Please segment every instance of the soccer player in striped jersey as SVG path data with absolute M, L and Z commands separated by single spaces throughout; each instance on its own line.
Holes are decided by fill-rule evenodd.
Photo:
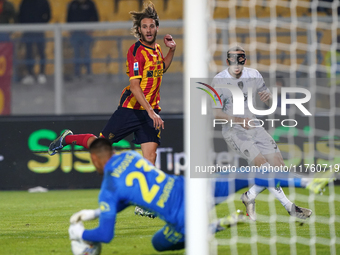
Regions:
M 164 42 L 169 51 L 164 58 L 160 45 L 156 43 L 156 39 L 159 26 L 159 18 L 153 3 L 149 2 L 141 13 L 134 11 L 130 12 L 133 18 L 133 26 L 132 30 L 138 41 L 131 46 L 128 51 L 126 65 L 130 84 L 126 87 L 122 91 L 118 108 L 113 114 L 101 132 L 99 137 L 104 137 L 115 143 L 121 140 L 133 132 L 134 138 L 133 143 L 141 145 L 143 156 L 153 164 L 155 164 L 157 147 L 159 146 L 161 139 L 161 129 L 164 129 L 164 122 L 159 115 L 161 109 L 159 105 L 160 97 L 160 90 L 163 74 L 169 67 L 172 61 L 176 47 L 176 43 L 169 34 L 164 36 Z M 71 130 L 67 130 L 50 144 L 48 152 L 52 156 L 66 145 L 75 144 L 88 148 L 97 137 L 92 134 L 80 134 L 74 135 Z M 152 217 L 152 215 L 136 207 L 136 214 Z
M 139 40 L 128 49 L 126 65 L 130 84 L 122 90 L 120 101 L 118 108 L 113 114 L 101 132 L 99 136 L 109 139 L 111 143 L 116 143 L 130 134 L 134 132 L 134 138 L 133 143 L 141 145 L 141 149 L 144 157 L 154 164 L 156 159 L 156 151 L 161 139 L 161 129 L 164 129 L 164 122 L 159 115 L 161 109 L 159 105 L 160 97 L 160 90 L 163 74 L 169 67 L 172 61 L 176 47 L 176 43 L 168 33 L 164 38 L 164 44 L 170 49 L 164 58 L 160 45 L 156 43 L 156 38 L 159 26 L 159 18 L 153 4 L 150 1 L 141 12 L 130 12 L 133 18 L 133 26 L 132 31 Z M 88 148 L 97 137 L 92 134 L 80 134 L 74 135 L 72 131 L 67 130 L 51 143 L 48 151 L 50 155 L 54 155 L 66 145 L 75 144 Z
M 98 138 L 91 144 L 90 149 L 91 159 L 98 173 L 104 176 L 98 200 L 99 204 L 99 208 L 95 210 L 82 210 L 71 216 L 69 232 L 71 240 L 83 240 L 91 242 L 110 242 L 114 236 L 116 217 L 117 213 L 132 205 L 138 205 L 157 214 L 160 218 L 166 222 L 165 226 L 156 232 L 152 239 L 152 244 L 157 251 L 176 250 L 184 248 L 185 236 L 185 225 L 184 210 L 185 206 L 184 197 L 184 180 L 183 176 L 179 176 L 169 175 L 155 168 L 151 163 L 140 156 L 137 152 L 129 151 L 116 155 L 112 149 L 111 143 L 106 138 Z M 288 187 L 289 185 L 297 187 L 305 187 L 300 178 L 282 178 L 275 178 L 271 184 L 268 180 L 268 173 L 264 173 L 260 178 L 254 178 L 253 180 L 228 178 L 216 180 L 212 194 L 219 202 L 223 201 L 230 194 L 248 186 L 250 182 L 266 187 L 279 184 L 283 187 Z M 99 224 L 97 228 L 89 230 L 85 230 L 83 224 L 77 222 L 91 220 L 99 217 Z M 226 224 L 230 225 L 237 223 L 237 219 L 231 221 L 224 218 L 215 226 L 219 228 Z M 322 189 L 327 183 L 323 183 L 319 188 Z

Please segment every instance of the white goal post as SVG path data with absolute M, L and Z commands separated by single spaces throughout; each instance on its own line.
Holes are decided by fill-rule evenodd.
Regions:
M 208 41 L 207 6 L 207 0 L 185 0 L 184 3 L 184 93 L 184 123 L 185 127 L 184 138 L 184 142 L 186 157 L 188 161 L 186 173 L 185 190 L 185 194 L 186 244 L 186 254 L 191 255 L 205 255 L 209 253 L 208 240 L 208 215 L 206 207 L 207 203 L 206 198 L 208 187 L 206 179 L 198 179 L 190 178 L 190 171 L 191 167 L 190 160 L 190 154 L 199 155 L 206 155 L 205 151 L 206 147 L 203 139 L 194 139 L 190 141 L 190 136 L 196 136 L 190 133 L 190 79 L 195 78 L 208 77 L 208 56 L 207 51 Z M 196 131 L 199 133 L 206 123 L 195 123 L 197 127 Z M 200 157 L 202 165 L 206 164 L 204 157 Z M 194 147 L 195 151 L 189 150 Z

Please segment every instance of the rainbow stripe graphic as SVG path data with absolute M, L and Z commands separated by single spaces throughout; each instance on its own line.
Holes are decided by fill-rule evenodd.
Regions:
M 205 86 L 209 88 L 216 96 L 218 98 L 221 105 L 222 107 L 222 102 L 220 97 L 215 89 L 211 86 L 207 84 L 201 82 L 197 82 L 197 83 Z M 210 91 L 206 89 L 199 87 L 195 87 L 202 90 L 206 92 L 213 100 L 215 104 L 216 106 L 217 104 L 217 103 L 214 97 Z

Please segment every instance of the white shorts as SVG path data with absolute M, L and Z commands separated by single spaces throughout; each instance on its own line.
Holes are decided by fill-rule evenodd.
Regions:
M 269 135 L 263 127 L 259 127 L 248 130 L 241 128 L 230 128 L 221 132 L 225 140 L 229 147 L 239 155 L 244 158 L 250 163 L 251 163 L 258 154 L 266 155 L 275 153 L 280 151 L 276 143 L 273 138 Z

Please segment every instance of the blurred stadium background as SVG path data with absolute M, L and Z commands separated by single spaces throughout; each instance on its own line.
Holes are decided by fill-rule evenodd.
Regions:
M 21 37 L 23 31 L 12 32 L 10 36 L 13 47 L 13 65 L 6 68 L 11 68 L 11 93 L 6 96 L 5 100 L 10 102 L 10 108 L 5 111 L 7 115 L 73 114 L 112 113 L 117 104 L 121 90 L 127 85 L 127 78 L 125 74 L 125 58 L 128 47 L 135 41 L 128 28 L 131 24 L 129 10 L 140 10 L 144 0 L 95 0 L 100 21 L 97 25 L 97 29 L 93 30 L 92 57 L 92 64 L 93 76 L 90 81 L 86 79 L 78 80 L 73 76 L 75 62 L 80 60 L 75 59 L 70 41 L 69 30 L 66 25 L 67 5 L 72 1 L 66 0 L 49 1 L 51 12 L 50 29 L 46 28 L 45 36 L 46 42 L 46 66 L 47 84 L 43 85 L 37 84 L 26 86 L 20 83 L 26 72 L 24 67 L 27 63 L 25 56 L 25 39 Z M 247 50 L 248 54 L 248 66 L 255 63 L 264 76 L 268 76 L 270 67 L 273 63 L 273 54 L 276 53 L 275 60 L 280 67 L 278 71 L 285 77 L 292 75 L 292 61 L 296 61 L 295 76 L 300 77 L 306 77 L 309 73 L 308 67 L 313 60 L 307 49 L 299 46 L 304 45 L 312 45 L 314 35 L 309 33 L 310 29 L 298 25 L 290 28 L 292 13 L 295 18 L 308 23 L 313 16 L 317 15 L 317 21 L 324 21 L 323 26 L 316 25 L 316 34 L 319 45 L 316 49 L 316 77 L 327 77 L 327 65 L 326 58 L 327 52 L 334 48 L 334 36 L 331 25 L 332 11 L 332 1 L 311 1 L 307 0 L 291 1 L 243 1 L 211 1 L 211 10 L 216 23 L 216 35 L 212 38 L 214 45 L 226 45 L 232 38 L 242 44 L 248 44 L 254 36 L 258 44 Z M 183 113 L 183 21 L 183 0 L 154 0 L 161 20 L 160 30 L 158 40 L 162 47 L 162 35 L 169 33 L 175 37 L 177 44 L 177 48 L 174 61 L 163 81 L 162 92 L 162 101 L 163 113 Z M 285 22 L 287 26 L 277 27 L 275 38 L 273 38 L 273 29 L 257 27 L 253 32 L 247 26 L 234 27 L 238 30 L 231 36 L 220 25 L 229 22 L 229 29 L 233 25 L 232 20 L 246 20 L 255 15 L 258 20 L 268 21 L 273 17 Z M 213 68 L 215 72 L 219 71 L 225 63 L 225 52 L 219 46 L 214 53 L 214 65 L 221 66 Z M 62 55 L 62 84 L 55 85 L 55 74 L 56 54 Z M 61 53 L 55 47 L 56 27 L 62 31 L 62 40 Z M 59 93 L 60 85 L 63 89 L 59 98 L 61 102 L 55 102 L 55 93 Z M 21 0 L 10 0 L 18 11 Z M 318 106 L 327 107 L 324 98 L 319 98 Z M 99 25 L 112 22 L 117 29 L 109 29 L 109 26 Z M 277 43 L 276 49 L 268 47 L 274 39 Z M 39 63 L 37 58 L 34 70 L 38 75 L 39 69 Z M 296 47 L 291 43 L 295 41 L 298 45 L 294 50 L 294 57 L 290 47 Z M 56 104 L 62 105 L 61 109 L 56 109 Z M 252 8 L 249 3 L 257 3 Z

